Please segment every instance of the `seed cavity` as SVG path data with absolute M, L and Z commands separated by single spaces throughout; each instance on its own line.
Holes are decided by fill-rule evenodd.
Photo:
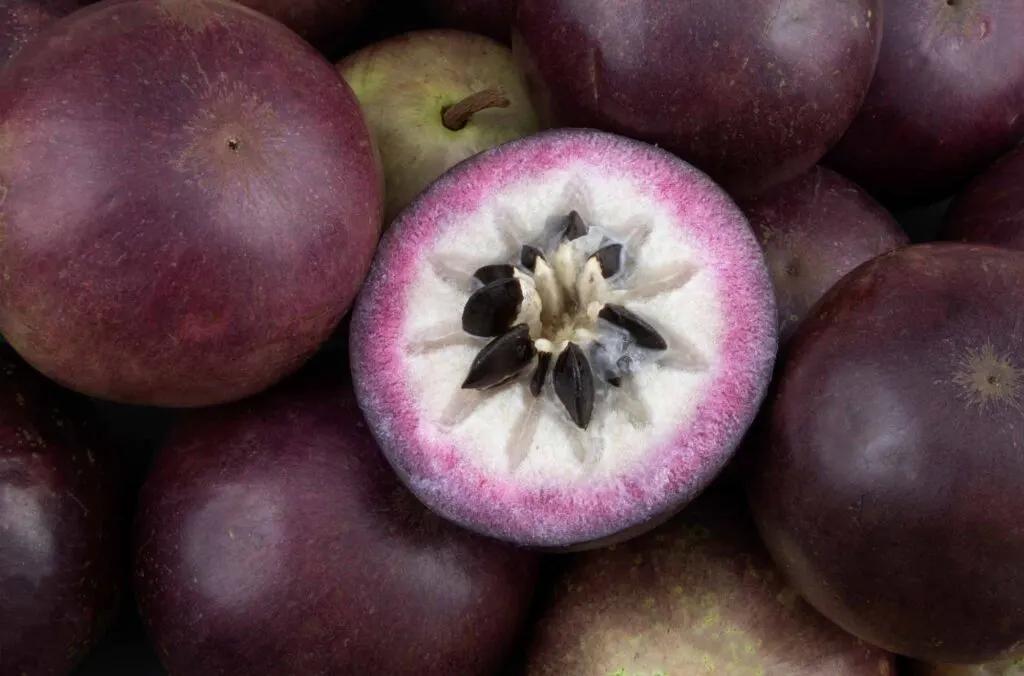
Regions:
M 634 374 L 642 363 L 689 372 L 709 369 L 708 360 L 684 337 L 662 330 L 624 306 L 684 287 L 700 268 L 683 260 L 663 269 L 635 269 L 651 233 L 651 225 L 639 217 L 626 221 L 626 230 L 616 234 L 588 223 L 572 206 L 580 203 L 567 198 L 566 213 L 534 240 L 513 209 L 499 212 L 496 221 L 508 259 L 489 262 L 457 252 L 430 255 L 436 274 L 453 288 L 469 294 L 462 311 L 462 341 L 453 318 L 419 332 L 416 341 L 423 343 L 416 352 L 488 339 L 471 363 L 464 381 L 441 414 L 441 424 L 449 429 L 461 424 L 492 390 L 521 378 L 524 407 L 517 415 L 505 449 L 511 468 L 516 470 L 530 452 L 543 415 L 565 415 L 572 424 L 565 430 L 574 455 L 585 466 L 601 455 L 603 441 L 589 433 L 597 405 L 619 411 L 637 428 L 651 425 L 651 415 Z M 544 396 L 550 379 L 552 396 Z
M 565 217 L 564 234 L 563 236 L 566 241 L 572 241 L 586 236 L 589 232 L 589 227 L 577 210 L 573 210 Z
M 464 331 L 474 336 L 485 337 L 499 336 L 515 323 L 523 303 L 524 295 L 521 283 L 516 278 L 500 278 L 485 285 L 473 293 L 465 305 L 462 316 L 462 326 Z
M 476 356 L 463 383 L 461 388 L 480 390 L 497 386 L 512 378 L 528 367 L 534 359 L 536 352 L 527 324 L 519 324 L 486 344 Z
M 513 278 L 515 274 L 515 270 L 514 266 L 507 264 L 494 264 L 481 267 L 474 272 L 474 278 L 486 285 L 494 282 Z
M 521 249 L 520 259 L 521 265 L 531 272 L 535 272 L 539 260 L 544 260 L 544 256 L 541 250 L 531 245 L 524 245 Z
M 595 387 L 593 374 L 588 360 L 583 351 L 577 344 L 570 342 L 558 356 L 552 374 L 552 380 L 555 393 L 578 428 L 585 429 L 589 426 L 593 412 L 595 399 Z
M 617 243 L 613 243 L 604 246 L 593 256 L 600 268 L 603 277 L 607 279 L 616 275 L 620 271 L 623 250 L 623 246 Z
M 646 321 L 625 307 L 614 304 L 606 304 L 598 313 L 598 317 L 628 332 L 634 339 L 639 346 L 654 350 L 665 350 L 668 346 L 664 338 Z
M 537 397 L 541 394 L 550 366 L 553 354 L 549 351 L 538 351 L 538 359 L 537 364 L 530 381 L 530 391 L 533 397 Z
M 481 286 L 472 292 L 463 309 L 462 329 L 471 336 L 493 338 L 478 354 L 470 368 L 462 389 L 486 389 L 507 382 L 520 374 L 537 359 L 527 387 L 533 399 L 540 398 L 550 372 L 556 398 L 575 425 L 582 431 L 590 425 L 595 405 L 597 385 L 600 381 L 615 389 L 622 389 L 624 375 L 631 373 L 635 356 L 628 345 L 663 352 L 668 346 L 663 336 L 648 322 L 620 304 L 608 302 L 615 294 L 609 280 L 620 273 L 627 250 L 622 243 L 602 236 L 596 251 L 582 251 L 592 230 L 577 210 L 571 210 L 561 221 L 558 239 L 550 260 L 542 247 L 529 243 L 511 246 L 519 251 L 518 263 L 527 273 L 520 273 L 512 263 L 495 263 L 477 267 L 472 277 Z M 600 336 L 599 319 L 627 333 L 628 341 L 619 334 Z M 597 370 L 588 357 L 587 350 L 592 350 L 598 366 Z M 692 271 L 682 278 L 687 282 Z

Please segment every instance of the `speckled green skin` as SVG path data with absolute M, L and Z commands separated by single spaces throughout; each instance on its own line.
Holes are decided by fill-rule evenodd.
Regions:
M 612 547 L 569 556 L 536 628 L 526 676 L 688 676 L 695 673 L 736 676 L 893 676 L 893 657 L 840 631 L 799 599 L 772 564 L 751 524 L 742 493 L 717 484 L 669 522 L 650 533 Z
M 456 30 L 433 29 L 406 33 L 373 44 L 350 55 L 337 66 L 359 99 L 380 153 L 385 175 L 385 225 L 389 224 L 420 192 L 452 166 L 486 149 L 539 131 L 539 124 L 524 85 L 519 78 L 510 48 L 483 36 Z M 445 109 L 476 93 L 492 89 L 500 90 L 508 101 L 508 107 L 494 107 L 476 112 L 462 129 L 449 129 L 441 122 Z

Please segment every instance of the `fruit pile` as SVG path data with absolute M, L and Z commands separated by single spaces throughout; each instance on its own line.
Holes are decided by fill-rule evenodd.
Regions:
M 0 676 L 405 676 L 850 676 L 1024 674 L 1024 55 L 1024 0 L 332 0 L 0 0 L 0 558 Z

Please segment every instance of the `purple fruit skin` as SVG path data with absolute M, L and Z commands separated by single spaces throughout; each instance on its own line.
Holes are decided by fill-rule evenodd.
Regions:
M 861 111 L 839 143 L 824 162 L 855 181 L 887 205 L 904 207 L 938 200 L 950 194 L 1024 137 L 1024 3 L 1001 0 L 887 0 L 884 4 L 883 41 L 875 77 Z
M 881 0 L 840 0 L 821 4 L 798 0 L 764 1 L 676 0 L 520 0 L 513 26 L 512 45 L 531 90 L 535 108 L 546 125 L 595 127 L 662 146 L 700 168 L 738 198 L 751 197 L 810 169 L 840 137 L 857 112 L 870 83 L 878 53 L 881 30 Z
M 174 431 L 143 488 L 137 526 L 135 589 L 145 623 L 170 676 L 340 674 L 386 674 L 394 676 L 491 676 L 506 658 L 525 620 L 537 580 L 540 557 L 466 532 L 430 513 L 400 485 L 363 422 L 349 382 L 330 374 L 315 377 L 303 375 L 253 399 L 226 407 L 191 412 Z
M 952 203 L 939 234 L 941 239 L 966 241 L 1024 250 L 1024 146 L 1020 146 L 1004 156 L 970 184 Z
M 276 19 L 283 23 L 319 49 L 324 49 L 354 33 L 355 29 L 361 24 L 373 4 L 373 0 L 239 0 L 240 3 Z
M 769 435 L 750 475 L 749 493 L 757 525 L 773 557 L 805 599 L 847 631 L 887 650 L 929 662 L 978 663 L 1019 653 L 1024 642 L 1024 548 L 1021 435 L 1024 424 L 1024 335 L 1020 331 L 1024 300 L 1019 291 L 1024 274 L 1024 253 L 981 245 L 938 243 L 909 246 L 865 263 L 834 286 L 789 342 L 767 410 Z
M 740 204 L 764 249 L 773 278 L 779 310 L 781 343 L 786 341 L 813 306 L 839 279 L 859 265 L 890 250 L 909 244 L 909 238 L 892 215 L 859 187 L 831 170 L 818 166 L 810 171 L 768 192 L 760 197 Z
M 71 13 L 86 3 L 78 0 L 0 0 L 0 70 L 4 67 L 25 45 L 56 20 Z
M 24 358 L 59 383 L 90 395 L 127 403 L 185 407 L 233 401 L 261 390 L 297 368 L 325 339 L 350 305 L 370 263 L 380 229 L 382 196 L 380 164 L 356 99 L 328 61 L 278 23 L 239 5 L 218 0 L 117 0 L 87 7 L 52 27 L 0 75 L 0 221 L 4 225 L 0 260 L 0 330 Z
M 122 468 L 113 450 L 98 443 L 76 403 L 18 358 L 7 345 L 0 347 L 0 673 L 15 676 L 62 676 L 70 673 L 102 636 L 119 605 L 123 596 L 124 555 L 128 522 Z
M 445 27 L 482 34 L 505 44 L 511 44 L 511 26 L 516 5 L 515 0 L 423 0 L 432 17 Z

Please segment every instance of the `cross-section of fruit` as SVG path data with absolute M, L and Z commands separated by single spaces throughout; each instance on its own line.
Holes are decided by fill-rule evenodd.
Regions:
M 406 484 L 430 509 L 472 530 L 530 547 L 585 548 L 640 534 L 680 509 L 701 491 L 728 461 L 765 395 L 777 347 L 775 300 L 763 254 L 744 216 L 724 191 L 693 167 L 654 146 L 592 130 L 561 129 L 505 144 L 457 165 L 426 190 L 394 223 L 383 240 L 352 317 L 352 366 L 362 409 L 386 456 Z

